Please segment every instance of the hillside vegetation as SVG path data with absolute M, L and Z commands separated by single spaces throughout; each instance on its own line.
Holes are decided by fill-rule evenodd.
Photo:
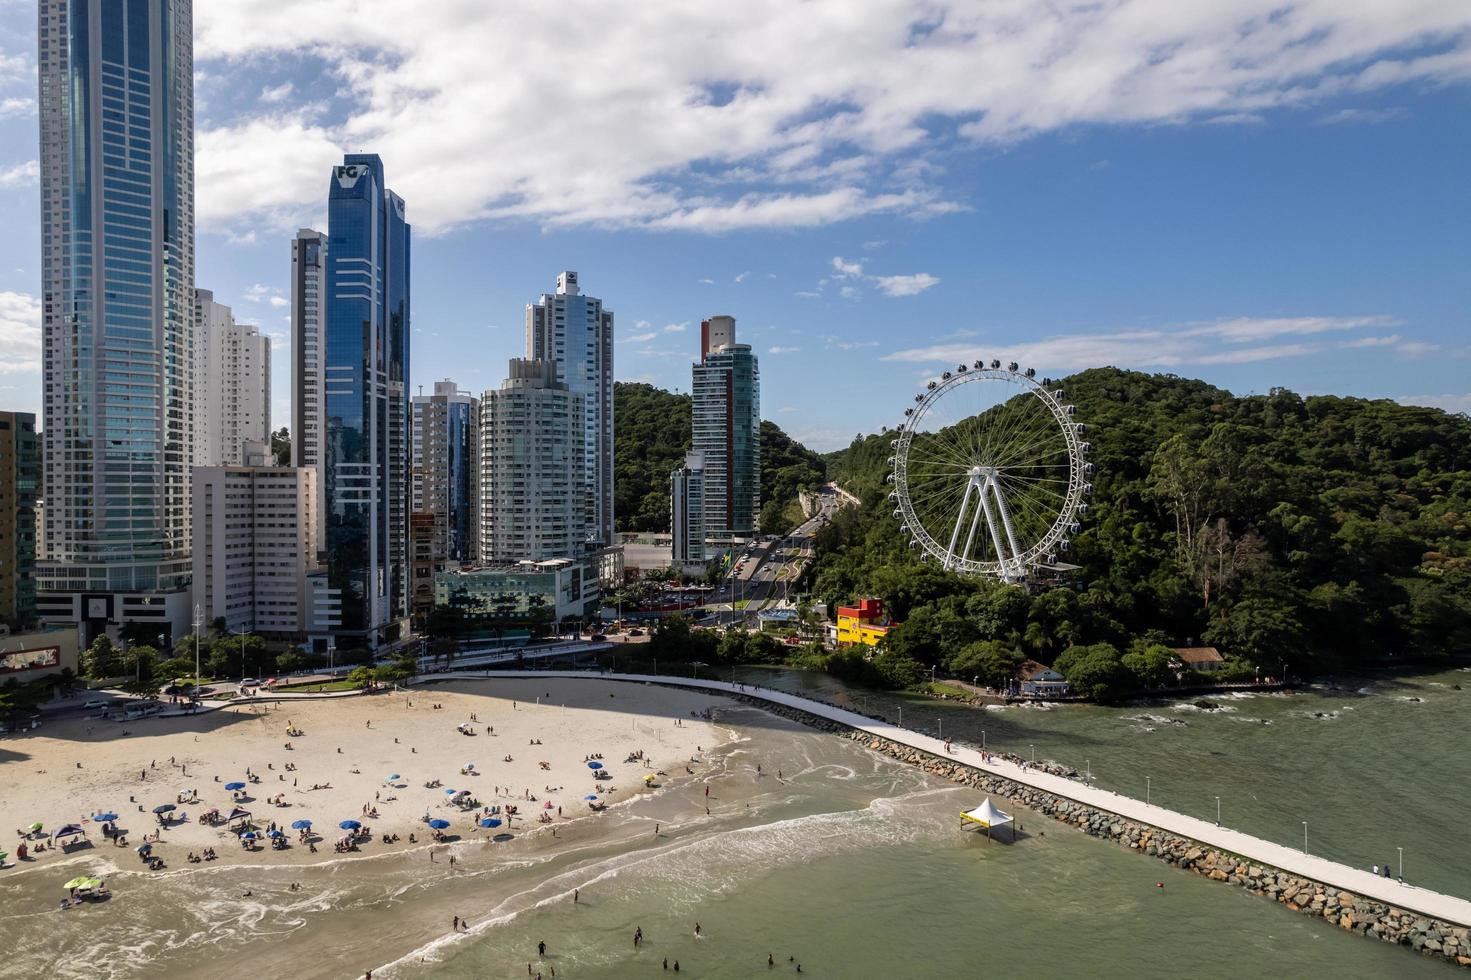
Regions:
M 669 531 L 669 473 L 682 462 L 692 443 L 691 398 L 646 384 L 618 382 L 614 388 L 615 436 L 615 508 L 617 531 Z M 792 524 L 790 509 L 799 489 L 814 489 L 825 480 L 826 459 L 794 441 L 777 424 L 763 420 L 760 429 L 762 461 L 762 529 L 770 533 L 784 533 Z
M 992 676 L 1024 655 L 1054 662 L 1083 690 L 1101 695 L 1164 680 L 1170 671 L 1167 646 L 1202 644 L 1219 646 L 1237 674 L 1291 672 L 1441 656 L 1471 651 L 1471 419 L 1382 400 L 1300 396 L 1284 390 L 1242 398 L 1199 381 L 1110 369 L 1088 370 L 1061 382 L 1088 427 L 1098 471 L 1090 510 L 1068 558 L 1081 566 L 1066 586 L 1034 592 L 956 576 L 917 561 L 901 540 L 883 482 L 892 433 L 866 436 L 827 458 L 830 475 L 866 500 L 862 511 L 845 511 L 821 534 L 812 590 L 829 602 L 879 594 L 906 623 L 877 662 L 889 683 L 908 683 L 927 665 Z

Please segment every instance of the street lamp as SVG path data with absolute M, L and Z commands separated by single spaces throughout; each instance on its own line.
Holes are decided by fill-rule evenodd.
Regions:
M 986 733 L 984 730 L 981 732 L 982 736 L 982 752 L 986 751 Z
M 1031 753 L 1031 764 L 1035 765 L 1035 744 L 1030 745 Z
M 1085 760 L 1085 786 L 1091 786 L 1091 760 Z
M 1151 778 L 1146 775 L 1146 805 L 1149 805 L 1151 793 Z
M 1403 847 L 1397 847 L 1396 849 L 1398 853 L 1398 879 L 1402 884 L 1404 879 L 1403 870 Z
M 203 611 L 201 605 L 196 603 L 194 607 L 194 642 L 196 657 L 196 668 L 194 682 L 194 693 L 198 695 L 200 680 L 200 633 L 203 623 Z
M 1220 826 L 1221 820 L 1221 797 L 1216 795 L 1215 799 L 1217 804 L 1216 826 Z
M 1308 851 L 1308 823 L 1305 819 L 1302 823 L 1304 838 L 1304 843 L 1303 848 L 1305 855 Z

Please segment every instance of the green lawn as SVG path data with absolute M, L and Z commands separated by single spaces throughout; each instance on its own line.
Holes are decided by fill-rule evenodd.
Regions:
M 924 684 L 924 691 L 933 695 L 948 695 L 952 697 L 967 698 L 972 696 L 972 692 L 959 686 L 943 682 L 928 682 Z
M 315 692 L 319 690 L 326 692 L 333 692 L 359 689 L 360 685 L 346 680 L 285 685 L 278 685 L 274 690 L 279 691 L 292 691 Z

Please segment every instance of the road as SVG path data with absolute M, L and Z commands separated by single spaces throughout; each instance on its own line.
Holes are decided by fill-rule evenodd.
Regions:
M 774 542 L 763 542 L 749 547 L 743 554 L 749 556 L 738 560 L 738 564 L 721 582 L 712 600 L 705 608 L 713 614 L 717 623 L 726 624 L 744 621 L 763 608 L 779 607 L 788 602 L 791 583 L 797 580 L 813 557 L 813 536 L 829 520 L 839 504 L 836 496 L 824 487 L 817 512 L 784 537 Z

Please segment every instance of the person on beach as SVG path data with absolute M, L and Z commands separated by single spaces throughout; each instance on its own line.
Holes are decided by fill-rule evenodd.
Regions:
M 643 937 L 641 927 L 636 927 L 636 928 L 633 938 L 633 944 L 636 949 L 640 947 L 642 942 Z
M 546 945 L 545 941 L 539 941 L 538 946 L 538 953 L 540 957 L 544 958 L 545 955 Z

